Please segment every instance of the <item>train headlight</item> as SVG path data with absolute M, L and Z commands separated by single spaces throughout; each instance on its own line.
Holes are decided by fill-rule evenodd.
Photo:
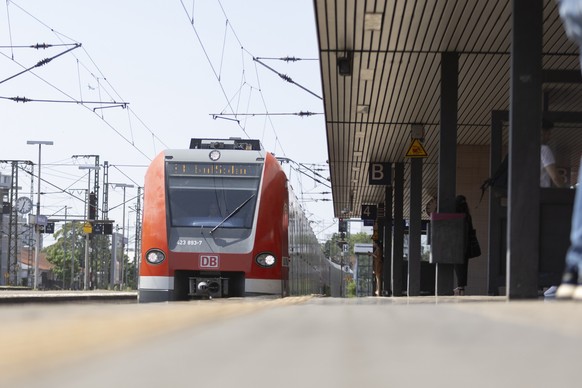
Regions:
M 159 264 L 165 260 L 165 255 L 161 250 L 155 249 L 150 249 L 146 254 L 146 259 L 148 263 L 153 264 Z
M 220 151 L 219 151 L 215 149 L 209 153 L 209 158 L 213 161 L 218 161 L 216 160 L 220 159 L 221 155 Z
M 255 259 L 258 265 L 268 268 L 273 266 L 276 262 L 276 259 L 274 255 L 270 253 L 261 253 Z

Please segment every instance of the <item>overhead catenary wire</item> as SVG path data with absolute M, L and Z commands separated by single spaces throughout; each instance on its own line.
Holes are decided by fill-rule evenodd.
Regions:
M 30 102 L 49 103 L 70 103 L 84 105 L 91 104 L 95 104 L 106 105 L 105 107 L 97 108 L 92 109 L 103 109 L 109 107 L 119 107 L 126 108 L 129 103 L 127 102 L 118 102 L 114 101 L 110 102 L 98 101 L 69 100 L 62 100 L 40 99 L 32 99 L 25 97 L 10 97 L 0 96 L 0 99 L 11 100 L 17 102 L 26 103 Z
M 80 99 L 83 100 L 83 96 L 81 84 L 81 77 L 80 66 L 80 62 L 78 58 L 76 58 L 77 75 L 78 79 L 79 93 Z
M 107 95 L 114 96 L 119 95 L 113 86 L 105 76 L 99 71 L 94 71 L 91 63 L 92 62 L 94 66 L 97 67 L 95 61 L 94 63 L 91 58 L 91 62 L 88 61 L 83 54 L 84 51 L 90 59 L 91 57 L 87 51 L 91 49 L 91 47 L 83 46 L 82 45 L 81 50 L 74 50 L 77 52 L 73 54 L 84 59 L 80 62 L 78 57 L 78 73 L 77 75 L 79 86 L 78 88 L 79 98 L 76 99 L 82 104 L 86 104 L 97 103 L 96 101 L 85 101 L 86 100 L 95 100 L 96 92 L 92 92 L 88 91 L 86 86 L 88 82 L 95 87 L 99 86 L 94 82 L 96 82 L 102 86 L 99 90 L 103 92 L 102 96 L 103 95 L 106 100 L 108 100 Z M 139 120 L 143 126 L 147 128 L 141 119 L 136 120 L 131 117 L 137 114 L 137 111 L 132 110 L 136 108 L 136 106 L 127 106 L 127 112 L 130 129 L 132 133 L 129 135 L 125 130 L 125 122 L 122 122 L 123 125 L 117 126 L 109 114 L 109 112 L 105 112 L 105 119 L 102 115 L 101 118 L 104 122 L 108 121 L 109 125 L 118 130 L 125 136 L 121 136 L 126 142 L 130 144 L 136 148 L 140 148 L 136 143 L 134 135 L 132 128 L 132 121 L 134 125 Z M 265 139 L 270 139 L 271 135 L 269 133 L 272 128 L 276 135 L 275 129 L 278 129 L 277 126 L 278 123 L 276 119 L 271 120 L 269 116 L 268 118 L 256 120 L 255 123 L 258 122 L 258 132 L 260 133 L 261 128 L 262 124 L 266 130 Z M 249 82 L 243 86 L 245 87 L 254 83 L 256 85 L 255 81 L 253 79 L 253 73 L 250 67 L 249 56 L 247 56 L 247 51 L 243 49 L 239 52 L 245 57 L 246 73 L 243 72 L 242 77 L 246 76 L 247 78 L 245 82 L 247 81 Z M 243 117 L 244 116 L 249 117 L 256 116 L 256 114 L 252 114 L 256 110 L 247 110 L 247 112 L 239 116 L 240 120 L 236 120 L 236 123 L 240 123 L 244 131 L 253 134 L 250 123 L 254 120 L 249 119 L 249 125 L 247 126 Z M 248 94 L 246 88 L 243 94 L 239 95 L 238 101 L 236 98 L 232 100 L 232 107 L 237 111 L 244 111 L 246 103 L 245 100 Z M 260 95 L 266 108 L 268 107 L 271 108 L 274 107 L 272 97 L 268 94 L 269 90 L 265 89 L 266 94 Z M 262 66 L 259 68 L 259 72 L 262 78 L 262 81 L 265 86 L 267 81 L 275 80 L 277 82 L 277 77 L 274 77 L 270 74 L 266 74 Z M 225 84 L 225 80 L 230 76 L 225 71 L 227 68 L 226 61 L 225 64 L 221 66 L 220 70 L 218 73 L 218 79 L 222 80 L 223 84 Z M 285 153 L 284 147 L 279 136 L 276 136 L 275 151 L 282 152 L 284 155 Z M 262 93 L 261 89 L 253 88 L 251 90 L 252 96 L 255 100 L 254 102 L 258 101 L 257 96 Z M 225 25 L 225 39 L 230 38 L 226 36 L 227 33 L 230 34 L 230 28 L 236 27 L 236 25 L 230 25 L 228 19 Z M 159 147 L 158 139 L 161 143 L 161 141 L 154 132 L 150 130 L 152 138 L 152 142 Z M 76 85 L 73 84 L 74 88 L 64 88 L 64 90 L 70 93 L 74 96 L 77 91 Z M 287 89 L 291 89 L 292 92 L 297 92 L 297 89 L 292 87 L 290 88 L 286 85 L 284 85 L 279 81 L 279 85 L 283 85 L 283 87 Z M 272 112 L 271 116 L 277 116 L 287 114 L 283 113 Z M 91 74 L 94 78 L 91 78 L 85 71 L 85 70 L 89 71 L 89 69 L 93 70 Z M 198 27 L 198 31 L 202 33 L 201 37 L 204 38 L 204 34 L 199 25 L 195 25 Z M 235 74 L 234 86 L 236 86 L 236 81 L 238 81 L 240 77 L 235 77 L 238 75 Z M 60 84 L 57 80 L 56 85 L 60 87 L 64 86 L 64 84 Z M 230 127 L 236 130 L 236 126 L 232 123 L 231 123 Z M 217 56 L 213 56 L 214 63 L 217 64 L 216 57 Z M 304 116 L 301 114 L 294 113 L 291 115 L 300 116 Z M 45 74 L 41 71 L 37 71 L 38 74 L 42 75 Z M 74 78 L 74 70 L 69 74 Z M 226 91 L 230 94 L 231 89 L 225 88 Z M 79 110 L 75 107 L 70 107 L 70 109 L 74 109 Z M 119 101 L 121 99 L 115 98 L 113 100 Z M 231 115 L 227 108 L 227 115 Z M 108 137 L 115 138 L 115 134 L 114 136 L 109 135 Z M 89 108 L 93 108 L 94 112 L 94 104 Z M 141 148 L 141 150 L 149 149 L 147 148 Z M 272 144 L 270 140 L 268 140 L 269 144 Z M 33 96 L 27 95 L 32 99 Z M 261 111 L 260 106 L 257 110 Z M 218 36 L 218 40 L 220 41 L 220 36 Z M 89 42 L 83 42 L 84 45 Z M 43 96 L 34 96 L 37 97 L 45 97 Z M 232 19 L 236 23 L 236 19 Z M 219 52 L 219 48 L 217 48 L 217 52 Z M 240 105 L 236 103 L 240 101 Z M 270 109 L 266 109 L 268 113 Z M 220 118 L 225 120 L 228 118 Z M 195 15 L 192 15 L 193 20 Z M 18 57 L 19 52 L 16 52 Z M 111 78 L 112 82 L 115 79 Z M 58 100 L 59 95 L 56 95 Z M 106 129 L 105 133 L 109 132 Z M 8 52 L 6 49 L 5 51 L 7 54 Z M 257 67 L 255 64 L 255 70 Z M 255 93 L 259 91 L 259 94 Z M 223 124 L 229 124 L 224 122 Z M 226 47 L 229 49 L 231 47 Z M 49 77 L 48 79 L 52 81 Z M 55 32 L 56 35 L 58 32 Z M 265 115 L 268 115 L 266 112 Z M 292 75 L 292 73 L 288 73 Z M 15 11 L 14 9 L 11 10 Z
M 7 78 L 3 80 L 0 80 L 0 84 L 1 84 L 12 79 L 17 77 L 36 68 L 43 66 L 49 63 L 53 60 L 81 46 L 80 42 L 79 44 L 75 44 L 74 47 L 72 47 L 60 53 L 48 58 L 46 58 L 38 62 L 34 65 L 30 67 L 26 68 L 22 71 Z
M 70 101 L 65 99 L 59 99 L 60 95 L 53 92 L 52 95 L 56 95 L 56 99 L 47 99 L 45 100 L 22 97 L 23 98 L 13 98 L 13 101 L 18 102 L 47 102 L 77 104 L 87 105 L 91 105 L 89 109 L 92 108 L 93 112 L 99 109 L 107 109 L 113 107 L 108 101 L 103 101 L 101 98 L 99 101 L 87 101 L 92 98 L 87 99 L 87 95 L 84 99 L 83 96 L 83 90 L 81 87 L 81 73 L 85 67 L 78 64 L 81 63 L 77 57 L 76 58 L 78 62 L 77 70 L 77 74 L 79 82 L 79 95 L 80 97 Z M 45 80 L 37 74 L 44 75 L 44 69 L 37 70 L 31 71 L 28 73 L 32 75 L 43 82 L 52 87 L 60 93 L 67 95 L 63 90 L 69 93 L 71 93 L 74 97 L 76 88 L 74 83 L 72 83 L 73 88 L 68 87 L 66 83 L 62 83 L 58 81 L 53 85 L 46 80 L 50 80 L 54 82 L 50 77 Z M 142 150 L 146 148 L 141 148 L 135 141 L 133 128 L 131 116 L 137 116 L 137 112 L 133 112 L 128 106 L 129 102 L 123 102 L 122 104 L 124 108 L 127 108 L 128 119 L 130 127 L 131 136 L 126 136 L 129 140 L 128 142 L 136 149 L 142 153 L 146 158 L 152 160 L 148 157 L 152 155 L 146 155 Z M 10 58 L 10 52 L 7 49 L 3 50 L 7 55 L 2 54 L 4 57 L 9 58 L 16 64 L 22 68 L 20 69 L 17 68 L 17 71 L 21 70 L 25 68 L 25 66 L 23 66 L 15 60 L 14 56 L 16 53 L 16 59 L 19 60 L 27 66 L 37 61 L 32 62 L 29 60 L 23 60 L 23 57 L 17 57 L 21 52 L 13 50 L 16 49 L 20 49 L 21 47 L 13 45 L 11 39 L 11 44 L 9 48 L 14 51 L 12 53 L 12 58 Z M 45 173 L 45 169 L 48 164 L 43 164 L 43 180 L 42 178 L 44 188 L 47 183 L 55 187 L 59 190 L 58 193 L 63 193 L 67 196 L 59 195 L 61 196 L 51 196 L 51 201 L 53 201 L 54 197 L 58 197 L 58 200 L 67 200 L 61 197 L 71 196 L 82 202 L 86 201 L 61 189 L 56 186 L 49 183 L 46 179 L 51 179 L 50 172 L 47 174 Z M 42 49 L 47 49 L 51 47 L 58 47 L 62 46 L 67 47 L 78 46 L 81 44 L 48 44 L 43 43 L 30 46 L 22 46 L 22 48 L 32 48 L 39 50 Z M 163 142 L 138 116 L 138 119 L 144 127 L 150 132 L 152 136 L 151 138 L 154 143 L 154 148 Z M 123 122 L 121 126 L 116 125 L 116 121 L 108 121 L 107 123 L 105 118 L 101 117 L 102 120 L 115 131 L 119 135 L 125 133 L 123 129 L 119 129 L 124 127 Z M 114 96 L 117 94 L 111 92 L 112 89 L 115 90 L 110 83 L 108 88 L 107 86 L 102 89 L 107 91 L 107 94 L 103 93 L 103 96 L 109 95 L 110 96 Z M 59 66 L 43 66 L 46 67 L 50 67 L 53 71 L 55 67 L 60 71 L 61 71 L 62 60 L 56 61 L 55 59 L 54 64 Z M 104 134 L 113 141 L 120 143 L 115 135 L 111 136 L 111 135 L 107 129 Z M 69 76 L 74 79 L 74 71 L 63 73 Z M 51 61 L 44 60 L 36 64 L 44 65 Z M 78 50 L 78 54 L 81 56 L 86 63 L 87 61 L 82 54 L 82 50 Z M 37 87 L 41 83 L 35 79 L 31 79 Z M 51 191 L 50 195 L 55 190 L 42 190 L 45 191 L 41 194 L 49 194 L 48 191 Z M 89 77 L 88 79 L 86 74 L 82 74 L 85 80 L 89 79 L 89 82 L 93 83 Z M 112 100 L 119 101 L 126 101 L 120 98 L 112 98 Z M 146 142 L 150 142 L 150 136 L 145 137 Z M 96 72 L 94 69 L 91 75 L 100 73 L 100 71 Z M 70 63 L 71 59 L 69 56 L 66 61 Z M 91 56 L 82 48 L 85 52 L 89 58 Z M 101 124 L 97 123 L 97 128 L 101 127 Z M 71 107 L 76 111 L 79 110 L 75 107 Z M 32 53 L 32 55 L 39 55 L 39 53 Z M 49 206 L 43 204 L 44 209 Z M 95 108 L 94 105 L 102 105 Z M 126 140 L 128 140 L 124 136 L 120 136 Z M 31 173 L 31 187 L 32 185 L 32 175 Z M 68 119 L 68 117 L 63 117 L 64 120 Z M 134 124 L 139 121 L 133 120 Z M 7 0 L 7 5 L 11 0 Z M 52 29 L 51 29 L 54 33 L 58 33 Z M 18 39 L 18 34 L 14 36 Z M 88 119 L 91 121 L 96 121 L 93 119 Z M 63 187 L 67 184 L 61 185 L 59 186 Z M 7 76 L 5 73 L 2 78 Z M 126 146 L 123 148 L 128 149 L 128 147 Z M 97 93 L 92 93 L 93 96 Z M 109 98 L 103 97 L 107 100 Z M 38 22 L 38 18 L 33 18 L 36 19 Z M 16 11 L 13 8 L 12 11 Z M 85 129 L 85 132 L 89 133 Z M 44 175 L 48 175 L 45 178 Z M 52 182 L 56 182 L 53 179 Z M 53 59 L 57 57 L 56 55 Z M 11 71 L 9 74 L 13 73 Z M 25 72 L 21 72 L 21 74 Z M 111 120 L 111 116 L 109 119 Z M 31 191 L 32 194 L 32 188 Z
M 169 147 L 133 110 L 131 107 L 128 107 L 128 114 L 131 113 L 147 131 L 151 134 L 152 138 L 162 144 L 165 148 L 169 148 Z M 101 71 L 99 67 L 83 46 L 83 50 L 88 58 L 107 84 L 119 99 L 123 99 L 112 84 L 109 82 L 108 78 L 104 76 L 103 72 Z M 107 93 L 111 99 L 116 99 L 108 93 Z M 154 145 L 154 154 L 155 152 L 155 142 Z M 92 74 L 88 69 L 86 70 Z
M 21 11 L 52 32 L 61 42 L 61 44 L 38 44 L 32 47 L 37 48 L 53 47 L 77 45 L 81 46 L 83 52 L 105 82 L 115 95 L 113 97 L 108 90 L 104 90 L 111 100 L 124 100 L 116 90 L 114 86 L 110 83 L 85 47 L 72 38 L 58 31 L 50 26 L 16 3 L 12 1 L 9 4 L 16 7 Z M 147 159 L 149 160 L 153 159 L 145 153 L 135 142 L 133 138 L 129 139 L 122 134 L 121 131 L 105 119 L 102 115 L 98 115 L 106 125 L 122 138 Z M 138 115 L 131 107 L 126 106 L 127 110 L 131 113 L 150 134 L 154 142 L 154 150 L 155 148 L 155 141 L 161 143 L 164 147 L 169 148 L 165 143 Z M 66 93 L 59 88 L 44 79 L 32 71 L 30 73 L 56 90 L 72 100 L 77 100 Z M 93 78 L 98 79 L 88 67 L 72 52 L 72 54 L 79 63 L 81 67 L 85 69 Z M 15 63 L 24 68 L 24 66 L 12 58 Z M 70 42 L 76 43 L 67 43 L 63 41 L 63 37 Z M 93 114 L 97 111 L 93 109 Z M 6 57 L 2 52 L 0 54 Z M 84 106 L 88 109 L 92 109 L 91 108 Z M 9 8 L 7 1 L 7 9 Z
M 262 62 L 257 58 L 253 56 L 253 60 L 258 63 L 270 70 L 276 74 L 285 81 L 295 85 L 305 91 L 321 100 L 323 100 L 323 98 L 310 90 L 292 80 L 291 77 L 288 76 L 279 72 Z
M 122 134 L 121 132 L 108 122 L 104 118 L 100 117 L 105 124 L 122 138 L 146 158 L 151 161 L 151 157 L 146 154 L 139 148 Z M 29 72 L 42 81 L 62 94 L 66 96 L 72 100 L 75 99 L 70 95 L 55 85 L 51 83 L 32 71 Z M 93 111 L 91 108 L 83 104 L 79 104 L 89 110 Z M 13 60 L 18 66 L 25 67 L 17 61 Z M 0 55 L 7 56 L 0 52 Z
M 226 43 L 228 27 L 228 23 L 229 23 L 228 19 L 226 19 L 225 24 L 225 28 L 223 40 L 223 44 L 221 56 L 219 69 L 218 78 L 220 81 L 222 71 L 222 67 L 224 62 L 224 58 Z
M 56 191 L 41 191 L 41 195 L 65 194 L 67 197 L 71 197 L 82 203 L 86 203 L 86 198 L 79 197 L 78 195 L 86 192 L 88 188 L 72 188 L 72 186 L 84 180 L 88 174 L 92 174 L 91 172 L 87 172 L 76 178 L 75 180 L 71 179 L 73 181 L 67 187 L 63 188 L 50 182 L 45 178 L 41 178 L 42 183 L 56 189 Z M 113 165 L 117 170 L 128 179 L 135 183 L 137 187 L 141 187 L 117 167 L 137 167 L 141 168 L 148 167 L 145 165 Z M 38 174 L 31 171 L 27 171 L 25 167 L 19 166 L 19 170 L 23 171 L 32 177 L 38 179 Z M 73 167 L 76 165 L 57 163 L 48 163 L 43 165 L 43 167 L 58 166 L 66 166 Z M 127 203 L 137 199 L 139 195 L 129 198 L 124 202 Z M 108 209 L 111 211 L 123 205 L 123 203 Z M 0 165 L 8 162 L 10 161 L 0 161 Z M 70 173 L 67 178 L 71 178 Z M 46 174 L 43 170 L 43 175 L 47 175 Z
M 209 115 L 215 118 L 222 118 L 219 116 L 294 116 L 307 117 L 315 115 L 323 115 L 323 113 L 317 113 L 306 111 L 301 111 L 299 112 L 277 113 L 235 113 L 231 114 L 227 113 L 214 113 Z
M 63 193 L 83 202 L 86 200 L 82 199 L 76 196 L 71 193 L 66 191 L 68 189 L 63 189 L 41 177 L 41 182 L 50 186 L 56 189 L 61 193 Z M 38 180 L 38 175 L 33 173 L 30 171 L 28 171 L 22 167 L 18 167 L 20 169 L 31 176 L 37 178 Z
M 125 136 L 116 128 L 110 123 L 101 116 L 99 116 L 105 124 L 122 138 L 135 149 L 144 156 L 148 161 L 153 159 L 145 153 L 138 147 L 134 143 L 134 142 L 129 139 Z M 74 102 L 74 98 L 67 93 L 62 90 L 46 80 L 31 71 L 31 74 L 38 78 L 64 95 L 68 97 Z M 81 102 L 77 103 L 94 112 L 96 111 L 92 109 L 85 104 Z M 23 66 L 16 61 L 13 61 L 21 66 Z M 5 54 L 0 53 L 1 56 Z M 11 97 L 7 99 L 12 99 Z
M 179 0 L 184 10 L 195 35 L 198 41 L 215 77 L 218 81 L 221 90 L 225 98 L 228 102 L 228 107 L 229 105 L 231 111 L 234 112 L 234 110 L 231 105 L 227 94 L 220 80 L 220 74 L 216 70 L 213 64 L 198 32 L 194 24 L 194 18 L 189 16 L 183 0 Z M 240 124 L 238 121 L 239 126 L 248 138 L 250 137 L 244 128 Z
M 276 157 L 279 162 L 282 163 L 286 162 L 298 166 L 294 170 L 301 174 L 302 174 L 310 178 L 315 182 L 331 189 L 331 185 L 326 181 L 328 180 L 312 168 L 306 166 L 305 164 L 299 163 L 289 158 L 283 157 Z M 307 170 L 313 174 L 313 176 L 308 175 L 303 169 Z
M 31 45 L 16 45 L 0 46 L 0 49 L 30 49 L 30 48 L 39 50 L 40 49 L 46 49 L 54 47 L 73 46 L 75 45 L 75 43 L 65 44 L 67 43 L 59 44 L 35 43 L 37 44 Z
M 288 62 L 308 61 L 318 61 L 318 59 L 316 58 L 302 58 L 292 57 L 286 56 L 288 57 L 281 57 L 277 58 L 271 57 L 258 57 L 255 59 L 264 60 L 276 60 Z
M 274 134 L 275 134 L 275 153 L 277 145 L 280 145 L 283 155 L 287 156 L 282 146 L 282 144 L 280 144 L 279 137 L 276 131 L 273 123 L 271 119 L 271 116 L 266 116 L 266 123 L 268 119 L 268 121 Z M 269 112 L 263 93 L 260 93 L 261 100 L 265 109 L 267 113 Z M 258 74 L 258 69 L 256 63 L 255 64 L 255 72 L 257 79 L 258 84 L 259 82 L 259 90 L 261 90 L 260 78 Z
M 299 201 L 306 202 L 325 202 L 332 201 L 332 199 L 328 198 L 316 198 L 308 197 L 304 197 Z
M 108 80 L 90 54 L 83 45 L 81 48 L 84 53 L 97 71 L 101 77 L 96 76 L 77 56 L 73 52 L 72 54 L 75 58 L 86 71 L 96 80 L 98 84 L 100 83 L 99 79 L 103 79 L 115 94 L 117 98 L 123 100 L 123 99 L 113 86 Z M 21 10 L 36 20 L 51 31 L 56 37 L 62 41 L 63 37 L 71 41 L 75 41 L 76 40 L 52 28 L 22 8 L 18 6 Z M 112 99 L 117 99 L 114 97 L 106 90 L 107 95 Z
M 9 9 L 8 4 L 10 0 L 6 0 L 7 7 L 7 20 L 8 28 L 9 38 L 11 49 L 11 58 L 14 59 L 14 49 L 12 46 L 13 42 L 12 35 L 12 30 L 11 26 L 10 13 Z
M 135 181 L 135 180 L 130 177 L 124 172 L 116 165 L 110 164 L 109 167 L 113 167 L 114 168 L 118 171 L 124 176 L 138 187 L 141 185 Z
M 130 202 L 135 200 L 139 197 L 140 197 L 139 195 L 135 195 L 135 196 L 128 198 L 125 202 L 121 202 L 120 204 L 108 208 L 109 211 L 112 211 Z
M 189 15 L 183 0 L 180 0 L 185 13 L 207 60 L 219 84 L 219 86 L 226 101 L 228 110 L 223 109 L 220 114 L 212 114 L 213 119 L 221 119 L 233 121 L 242 129 L 247 137 L 250 135 L 246 132 L 246 118 L 242 122 L 239 117 L 246 117 L 259 116 L 256 114 L 248 113 L 238 113 L 238 103 L 235 111 L 232 101 L 237 95 L 239 102 L 241 97 L 240 92 L 242 87 L 247 86 L 251 87 L 251 93 L 249 97 L 249 104 L 252 93 L 255 89 L 259 91 L 260 98 L 265 109 L 265 113 L 261 114 L 261 116 L 265 115 L 275 138 L 274 152 L 280 149 L 285 156 L 285 151 L 281 143 L 274 125 L 270 118 L 269 111 L 261 86 L 256 64 L 258 60 L 264 66 L 268 68 L 273 72 L 274 70 L 260 61 L 260 57 L 255 56 L 246 49 L 239 38 L 220 0 L 217 1 L 225 19 L 225 29 L 219 69 L 212 62 L 208 52 L 195 25 L 194 8 Z M 233 97 L 229 97 L 222 82 L 222 66 L 226 44 L 227 33 L 226 30 L 230 30 L 242 53 L 249 56 L 255 64 L 255 70 L 258 88 L 254 88 L 247 83 L 245 78 L 244 57 L 242 63 L 241 86 Z M 298 84 L 289 77 L 274 71 L 288 82 L 296 85 L 306 91 L 312 94 L 321 100 L 319 96 L 303 86 Z M 303 59 L 289 56 L 281 59 L 288 61 L 298 61 Z M 226 115 L 235 117 L 235 119 L 228 119 Z M 264 131 L 261 139 L 264 143 Z

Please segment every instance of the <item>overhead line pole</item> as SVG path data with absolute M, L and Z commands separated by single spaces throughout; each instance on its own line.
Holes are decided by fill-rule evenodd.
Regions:
M 39 152 L 38 153 L 38 182 L 37 199 L 36 208 L 35 231 L 35 245 L 34 268 L 34 282 L 33 287 L 35 290 L 38 289 L 39 262 L 40 244 L 40 238 L 39 221 L 40 215 L 41 175 L 41 153 L 42 145 L 54 145 L 53 141 L 27 141 L 27 144 L 32 145 L 38 145 Z

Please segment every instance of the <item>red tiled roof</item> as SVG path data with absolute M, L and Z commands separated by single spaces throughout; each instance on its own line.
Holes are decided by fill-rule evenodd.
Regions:
M 30 265 L 30 266 L 34 265 L 34 249 L 25 248 L 21 248 L 18 252 L 19 262 L 20 262 L 26 265 Z M 39 270 L 44 271 L 51 271 L 55 266 L 49 262 L 46 257 L 46 253 L 41 251 L 39 254 Z

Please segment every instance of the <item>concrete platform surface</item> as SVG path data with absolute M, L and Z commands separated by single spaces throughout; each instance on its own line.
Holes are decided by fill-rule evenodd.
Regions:
M 83 301 L 97 301 L 101 300 L 108 301 L 120 300 L 137 301 L 137 291 L 120 291 L 98 290 L 77 291 L 63 290 L 36 290 L 8 288 L 2 288 L 0 291 L 0 304 L 15 303 L 21 304 L 24 303 L 49 303 L 60 302 Z
M 235 299 L 152 304 L 89 304 L 2 306 L 0 310 L 0 369 L 3 375 L 0 386 L 17 387 L 345 387 L 576 387 L 580 384 L 582 354 L 582 304 L 568 301 L 507 301 L 501 297 L 434 297 L 341 299 L 310 297 L 279 299 Z

